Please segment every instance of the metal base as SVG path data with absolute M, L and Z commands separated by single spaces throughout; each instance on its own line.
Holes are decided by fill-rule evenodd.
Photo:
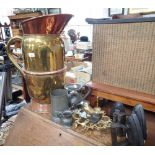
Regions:
M 51 104 L 44 104 L 36 103 L 36 102 L 32 100 L 30 104 L 30 110 L 37 113 L 51 113 Z
M 58 117 L 56 117 L 52 116 L 52 121 L 59 124 L 61 123 L 61 119 Z

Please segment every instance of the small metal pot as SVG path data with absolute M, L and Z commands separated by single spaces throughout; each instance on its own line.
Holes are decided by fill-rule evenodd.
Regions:
M 73 123 L 72 112 L 68 110 L 66 111 L 64 111 L 61 116 L 61 123 L 64 127 L 65 126 L 71 127 Z

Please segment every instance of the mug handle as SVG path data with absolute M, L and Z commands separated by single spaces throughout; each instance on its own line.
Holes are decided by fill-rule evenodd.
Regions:
M 21 66 L 20 68 L 20 66 L 17 62 L 13 56 L 12 51 L 11 52 L 10 47 L 14 41 L 18 40 L 22 41 L 22 37 L 18 36 L 14 36 L 16 37 L 12 37 L 8 42 L 6 48 L 6 52 L 8 56 L 11 61 L 15 66 L 21 73 L 23 76 L 24 78 L 25 74 L 23 70 Z

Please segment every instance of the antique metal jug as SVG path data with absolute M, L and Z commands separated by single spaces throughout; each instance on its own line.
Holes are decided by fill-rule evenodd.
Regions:
M 65 84 L 64 87 L 68 92 L 69 107 L 72 109 L 81 107 L 83 104 L 83 102 L 82 101 L 86 99 L 90 94 L 91 92 L 91 88 L 87 86 L 81 86 L 80 84 L 76 84 L 72 83 L 74 84 Z M 80 91 L 83 89 L 81 88 L 87 88 L 87 91 L 84 95 L 83 97 Z
M 23 37 L 14 37 L 10 39 L 7 45 L 7 53 L 10 59 L 13 63 L 20 71 L 24 77 L 26 81 L 28 92 L 31 98 L 31 102 L 32 110 L 39 112 L 49 112 L 51 100 L 50 102 L 50 92 L 55 89 L 63 87 L 64 81 L 64 70 L 65 72 L 64 63 L 64 44 L 61 38 L 60 39 L 60 34 L 72 16 L 71 14 L 56 14 L 54 15 L 47 15 L 29 19 L 21 23 L 22 28 L 23 32 Z M 14 58 L 10 49 L 10 47 L 16 40 L 22 41 L 22 48 L 24 63 L 24 67 L 22 68 L 20 67 Z

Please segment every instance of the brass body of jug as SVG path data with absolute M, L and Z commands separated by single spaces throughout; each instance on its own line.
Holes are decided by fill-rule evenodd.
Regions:
M 31 98 L 32 109 L 37 112 L 48 112 L 50 108 L 51 101 L 50 100 L 50 92 L 55 89 L 62 88 L 64 84 L 64 73 L 65 69 L 64 64 L 64 44 L 61 38 L 60 39 L 60 34 L 72 16 L 73 15 L 67 14 L 57 14 L 51 15 L 42 16 L 30 19 L 25 21 L 21 23 L 24 35 L 21 37 L 17 36 L 10 39 L 7 45 L 7 53 L 10 59 L 17 68 L 19 69 L 26 81 L 28 92 Z M 22 50 L 24 62 L 24 67 L 22 68 L 20 67 L 14 58 L 10 49 L 10 45 L 17 40 L 22 41 Z

